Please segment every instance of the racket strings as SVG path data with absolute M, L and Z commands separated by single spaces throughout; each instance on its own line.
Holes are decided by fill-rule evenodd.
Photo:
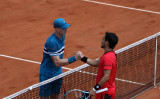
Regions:
M 74 93 L 77 98 L 78 96 L 78 99 L 92 99 L 90 98 L 89 97 L 89 92 L 80 90 L 78 89 L 73 89 L 75 90 L 71 90 L 66 93 L 65 94 L 63 97 L 63 99 L 65 99 L 66 95 L 71 92 L 75 91 L 75 93 Z M 81 93 L 78 93 L 79 92 Z

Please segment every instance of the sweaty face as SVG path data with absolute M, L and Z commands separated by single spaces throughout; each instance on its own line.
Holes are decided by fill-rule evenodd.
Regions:
M 104 50 L 105 46 L 105 39 L 104 36 L 101 42 L 101 48 L 103 48 Z

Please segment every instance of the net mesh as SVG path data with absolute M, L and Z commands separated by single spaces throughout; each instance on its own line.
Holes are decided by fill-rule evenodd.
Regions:
M 117 90 L 116 94 L 116 98 L 118 99 L 123 98 L 123 99 L 127 99 L 134 96 L 135 95 L 149 87 L 153 85 L 153 81 L 154 65 L 154 58 L 155 42 L 154 44 L 155 40 L 156 39 L 152 39 L 148 41 L 136 46 L 118 54 L 118 65 L 117 78 L 121 80 L 117 81 L 116 82 Z M 128 81 L 123 81 L 123 80 L 127 80 Z
M 149 37 L 124 48 L 120 49 L 121 50 L 116 51 L 118 60 L 118 66 L 116 79 L 115 81 L 117 89 L 116 90 L 116 99 L 128 99 L 138 94 L 152 86 L 153 86 L 154 82 L 153 81 L 154 72 L 155 56 L 155 35 Z M 40 86 L 48 82 L 49 81 L 53 81 L 61 77 L 63 78 L 63 84 L 64 84 L 61 88 L 60 95 L 61 99 L 63 99 L 64 92 L 64 88 L 67 91 L 74 89 L 80 89 L 85 91 L 89 91 L 95 84 L 96 75 L 97 71 L 97 68 L 90 66 L 86 65 L 84 66 L 78 67 L 70 71 L 64 73 L 47 81 L 44 81 L 45 83 L 40 83 L 33 86 L 32 90 L 29 89 L 32 87 L 22 90 L 22 91 L 10 96 L 5 98 L 6 99 L 13 97 L 15 98 L 13 99 L 39 99 L 39 86 Z M 158 61 L 157 62 L 157 80 L 157 84 L 160 83 L 160 62 Z M 157 60 L 159 60 L 160 60 L 160 37 L 158 37 L 158 45 L 157 50 L 158 48 Z M 75 99 L 73 98 L 75 94 L 71 94 L 70 96 L 65 98 L 66 99 Z M 92 98 L 95 99 L 95 97 Z

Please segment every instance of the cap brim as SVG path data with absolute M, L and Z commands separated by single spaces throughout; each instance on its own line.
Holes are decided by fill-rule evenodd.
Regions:
M 70 26 L 72 26 L 70 24 L 66 24 L 60 28 L 65 29 L 66 29 Z

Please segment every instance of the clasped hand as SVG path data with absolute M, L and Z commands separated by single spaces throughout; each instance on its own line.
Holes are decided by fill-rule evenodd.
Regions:
M 84 56 L 82 52 L 80 51 L 76 51 L 78 52 L 74 52 L 76 53 L 74 54 L 76 58 L 76 60 L 82 60 L 80 59 L 84 57 Z

